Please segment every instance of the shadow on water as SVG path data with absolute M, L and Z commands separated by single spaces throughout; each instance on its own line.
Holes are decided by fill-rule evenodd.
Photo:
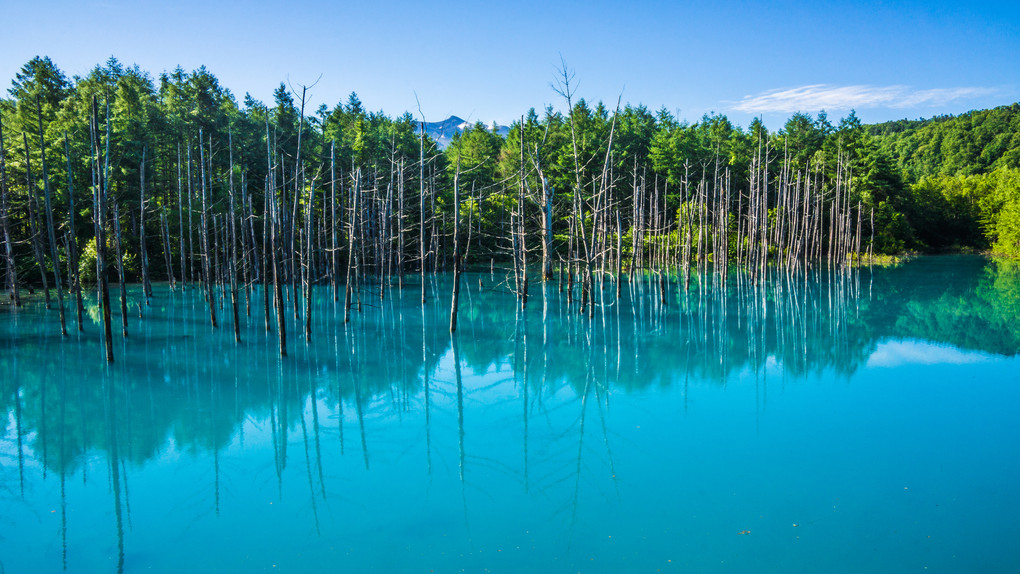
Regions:
M 974 257 L 924 258 L 895 267 L 844 273 L 821 271 L 792 275 L 777 271 L 768 281 L 749 281 L 740 274 L 693 277 L 687 288 L 676 277 L 638 276 L 617 290 L 607 282 L 599 308 L 583 314 L 552 284 L 535 290 L 523 312 L 497 276 L 465 274 L 458 332 L 451 338 L 445 301 L 450 279 L 439 275 L 429 287 L 434 295 L 423 307 L 413 284 L 384 298 L 366 296 L 348 324 L 326 288 L 314 299 L 312 343 L 294 342 L 289 357 L 281 360 L 257 304 L 242 325 L 242 345 L 235 344 L 227 326 L 215 331 L 206 324 L 201 291 L 172 291 L 160 285 L 144 318 L 129 317 L 131 338 L 121 341 L 117 363 L 103 362 L 95 300 L 86 307 L 93 328 L 62 341 L 52 315 L 35 306 L 0 309 L 0 373 L 0 404 L 9 422 L 3 447 L 5 500 L 26 498 L 26 465 L 58 475 L 61 559 L 64 569 L 71 562 L 67 479 L 94 480 L 96 456 L 106 461 L 118 572 L 125 568 L 125 541 L 131 529 L 129 476 L 170 453 L 212 454 L 209 510 L 219 518 L 232 485 L 221 480 L 230 447 L 264 439 L 270 447 L 277 500 L 285 497 L 293 448 L 299 448 L 304 504 L 313 532 L 321 534 L 324 516 L 334 519 L 358 499 L 339 484 L 334 459 L 349 454 L 350 431 L 356 426 L 361 473 L 420 455 L 419 471 L 435 489 L 448 471 L 456 475 L 467 529 L 469 497 L 490 497 L 487 475 L 512 476 L 528 496 L 550 496 L 550 513 L 578 522 L 585 482 L 594 467 L 613 478 L 601 497 L 620 498 L 613 447 L 616 438 L 605 422 L 615 393 L 639 393 L 662 387 L 682 389 L 683 402 L 697 385 L 724 385 L 742 373 L 781 369 L 787 379 L 826 371 L 848 377 L 863 367 L 883 340 L 915 339 L 1008 357 L 1020 352 L 1020 269 L 1012 263 Z M 483 429 L 489 424 L 518 428 L 517 464 L 487 456 Z M 384 429 L 405 419 L 416 422 L 412 445 Z M 549 495 L 566 484 L 571 492 L 567 498 Z M 301 319 L 292 319 L 291 332 L 298 332 Z

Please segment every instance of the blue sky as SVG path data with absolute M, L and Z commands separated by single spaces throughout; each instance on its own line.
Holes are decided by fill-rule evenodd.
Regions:
M 578 96 L 612 106 L 622 93 L 623 102 L 667 109 L 690 122 L 709 112 L 723 113 L 744 127 L 757 115 L 776 130 L 794 110 L 815 114 L 822 108 L 835 120 L 854 108 L 865 123 L 957 113 L 1020 101 L 1020 2 L 850 1 L 584 2 L 530 1 L 507 3 L 413 1 L 331 2 L 320 0 L 221 2 L 213 0 L 146 1 L 94 0 L 25 2 L 0 0 L 3 28 L 0 38 L 0 82 L 6 84 L 33 55 L 48 55 L 69 76 L 83 74 L 112 55 L 128 65 L 135 64 L 155 75 L 180 65 L 188 71 L 204 64 L 240 101 L 246 91 L 266 102 L 282 80 L 297 86 L 321 79 L 311 93 L 311 107 L 333 106 L 355 90 L 367 108 L 394 116 L 406 111 L 417 112 L 416 94 L 427 120 L 439 120 L 453 114 L 474 121 L 509 123 L 532 107 L 564 106 L 552 87 L 562 57 L 574 73 Z

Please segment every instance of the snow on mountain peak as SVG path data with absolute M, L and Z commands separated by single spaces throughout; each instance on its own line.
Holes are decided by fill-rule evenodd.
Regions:
M 475 126 L 475 123 L 468 121 L 456 116 L 451 116 L 448 118 L 438 122 L 425 122 L 425 131 L 438 145 L 440 149 L 445 148 L 452 140 L 453 136 Z M 506 137 L 509 131 L 508 127 L 500 125 L 494 122 L 485 128 L 493 131 L 502 137 Z

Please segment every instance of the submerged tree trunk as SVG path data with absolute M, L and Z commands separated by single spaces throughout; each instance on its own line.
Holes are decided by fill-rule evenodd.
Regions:
M 182 284 L 182 289 L 187 290 L 187 277 L 185 263 L 186 254 L 185 247 L 184 223 L 182 193 L 182 173 L 181 164 L 182 158 L 180 148 L 180 141 L 177 142 L 177 196 L 178 218 L 180 261 L 180 272 Z
M 20 297 L 18 289 L 17 274 L 13 251 L 13 238 L 10 231 L 9 212 L 9 202 L 6 169 L 6 150 L 4 144 L 2 122 L 0 122 L 0 230 L 3 234 L 5 248 L 4 253 L 8 296 L 15 306 L 20 306 Z
M 419 179 L 420 189 L 420 209 L 419 213 L 420 225 L 419 239 L 420 255 L 421 283 L 421 301 L 423 305 L 427 303 L 425 280 L 425 262 L 426 258 L 425 237 L 425 190 L 424 167 L 425 124 L 423 120 L 420 124 L 421 135 L 420 144 Z
M 275 185 L 272 191 L 271 203 L 273 212 L 271 220 L 271 227 L 270 248 L 272 253 L 273 281 L 277 321 L 280 357 L 287 357 L 286 344 L 286 315 L 284 307 L 283 289 L 278 251 L 279 231 L 279 210 L 275 195 Z
M 127 303 L 126 286 L 126 282 L 123 263 L 124 255 L 122 247 L 122 238 L 119 217 L 119 204 L 114 200 L 113 208 L 115 243 L 115 250 L 119 285 L 122 322 L 122 332 L 124 337 L 128 337 Z
M 143 299 L 145 300 L 146 305 L 149 305 L 149 300 L 152 296 L 151 282 L 150 281 L 148 256 L 145 229 L 146 210 L 145 179 L 145 161 L 147 148 L 143 147 L 142 158 L 139 170 L 140 172 L 140 209 L 139 232 L 139 246 L 141 263 Z
M 234 334 L 236 343 L 241 343 L 239 321 L 236 264 L 237 259 L 236 240 L 235 211 L 234 170 L 232 140 L 232 133 L 228 131 L 229 177 L 229 213 L 226 233 L 229 244 L 229 268 Z
M 168 219 L 166 215 L 166 205 L 160 207 L 160 235 L 163 243 L 164 259 L 164 263 L 166 267 L 167 277 L 171 290 L 176 289 L 176 279 L 173 271 L 170 238 L 168 226 Z
M 34 185 L 32 174 L 27 136 L 27 132 L 22 132 L 26 166 L 26 188 L 28 195 L 29 219 L 31 236 L 32 252 L 35 258 L 44 292 L 45 305 L 48 310 L 51 306 L 48 280 L 45 270 L 43 251 L 37 219 L 38 215 L 36 195 L 32 190 Z
M 202 128 L 199 132 L 199 142 L 201 174 L 202 211 L 200 221 L 201 226 L 200 235 L 202 254 L 202 259 L 204 279 L 203 280 L 209 307 L 210 319 L 213 328 L 218 328 L 216 317 L 212 269 L 210 268 L 208 230 L 208 209 L 206 175 Z
M 106 262 L 106 237 L 107 195 L 109 183 L 109 150 L 111 135 L 111 128 L 109 120 L 109 101 L 107 96 L 106 105 L 106 152 L 100 159 L 98 140 L 98 108 L 95 96 L 93 96 L 92 107 L 93 116 L 91 129 L 93 154 L 95 158 L 93 165 L 93 179 L 95 202 L 94 220 L 97 261 L 97 279 L 102 310 L 105 349 L 107 362 L 113 362 L 112 337 L 112 321 L 110 305 L 108 270 Z
M 37 95 L 37 115 L 40 141 L 41 163 L 43 176 L 46 218 L 50 249 L 51 262 L 53 266 L 54 280 L 57 291 L 61 333 L 63 337 L 67 335 L 65 312 L 63 301 L 63 295 L 60 265 L 54 226 L 52 205 L 45 151 L 45 139 L 43 130 L 40 99 Z
M 554 279 L 553 268 L 553 251 L 552 206 L 554 194 L 554 189 L 551 183 L 541 169 L 538 174 L 541 180 L 542 190 L 542 241 L 543 255 L 542 272 L 544 281 L 548 281 Z
M 297 250 L 297 218 L 301 187 L 303 183 L 303 170 L 301 161 L 304 111 L 307 87 L 302 86 L 298 136 L 297 141 L 294 176 L 294 187 L 292 211 L 288 227 L 290 242 L 290 268 L 292 288 L 294 303 L 293 307 L 295 320 L 300 319 L 298 298 L 300 291 L 298 287 L 299 275 L 295 267 L 295 260 L 298 255 Z
M 398 210 L 397 219 L 398 249 L 396 265 L 398 273 L 398 287 L 402 290 L 404 286 L 404 264 L 405 242 L 403 225 L 405 209 L 404 165 L 404 159 L 401 158 L 398 170 Z
M 79 332 L 83 332 L 83 305 L 78 255 L 77 239 L 73 185 L 73 174 L 70 156 L 69 140 L 65 131 L 64 135 L 65 155 L 67 166 L 69 219 L 68 246 L 69 288 L 73 290 L 75 295 L 77 324 Z
M 354 288 L 355 275 L 358 261 L 355 241 L 355 237 L 358 220 L 358 211 L 360 207 L 360 203 L 359 198 L 361 194 L 361 172 L 359 168 L 355 173 L 355 179 L 352 191 L 353 195 L 351 203 L 351 215 L 348 239 L 348 258 L 345 285 L 344 314 L 344 322 L 348 323 L 350 319 L 350 311 L 352 299 L 352 292 Z
M 450 316 L 450 332 L 456 332 L 460 289 L 461 275 L 461 257 L 459 241 L 459 226 L 460 210 L 459 187 L 460 161 L 458 157 L 457 166 L 453 184 L 453 205 L 454 211 L 453 252 L 454 279 L 452 290 L 452 298 Z
M 313 177 L 308 194 L 308 203 L 306 209 L 306 240 L 304 273 L 305 303 L 305 334 L 306 342 L 311 343 L 311 333 L 312 321 L 311 317 L 312 309 L 311 293 L 312 285 L 312 247 L 313 211 L 315 182 Z
M 520 182 L 518 191 L 517 206 L 518 213 L 517 217 L 518 231 L 520 238 L 519 242 L 520 256 L 521 282 L 520 303 L 522 311 L 527 303 L 528 293 L 527 252 L 527 246 L 525 232 L 525 188 L 524 151 L 524 125 L 522 116 L 520 139 L 520 156 L 519 160 Z
M 329 259 L 331 263 L 331 286 L 333 293 L 333 299 L 334 303 L 339 302 L 339 250 L 337 232 L 336 197 L 336 170 L 335 147 L 335 139 L 330 146 L 330 173 L 331 177 L 330 186 L 330 244 L 331 250 Z

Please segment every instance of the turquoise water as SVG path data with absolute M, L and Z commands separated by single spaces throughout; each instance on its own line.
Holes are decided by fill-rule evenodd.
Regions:
M 105 364 L 92 292 L 85 333 L 60 340 L 56 311 L 0 306 L 0 406 L 7 422 L 0 448 L 0 572 L 595 572 L 1019 572 L 1020 450 L 1020 269 L 1005 263 L 961 256 L 917 259 L 899 267 L 843 276 L 773 277 L 756 285 L 731 274 L 725 287 L 694 277 L 688 291 L 668 280 L 664 297 L 656 276 L 622 286 L 620 299 L 607 281 L 605 304 L 591 316 L 579 314 L 555 287 L 535 285 L 522 313 L 500 274 L 465 274 L 459 330 L 448 331 L 449 279 L 429 281 L 430 302 L 423 309 L 417 282 L 399 290 L 366 289 L 349 325 L 324 288 L 313 303 L 313 343 L 307 343 L 288 305 L 288 358 L 279 360 L 275 332 L 266 333 L 260 291 L 253 292 L 252 315 L 242 318 L 242 344 L 235 344 L 227 309 L 218 310 L 221 328 L 211 329 L 201 292 L 158 287 L 142 319 L 132 304 L 127 339 L 114 332 L 115 364 Z

